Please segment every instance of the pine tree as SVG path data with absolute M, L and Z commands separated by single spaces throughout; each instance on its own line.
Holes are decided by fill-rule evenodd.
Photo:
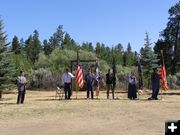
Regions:
M 51 53 L 56 47 L 60 47 L 63 42 L 64 33 L 63 29 L 63 25 L 59 25 L 56 31 L 53 35 L 53 36 L 50 37 L 49 42 L 49 43 L 51 47 Z
M 23 38 L 21 38 L 19 43 L 20 49 L 21 47 L 21 52 L 24 51 L 25 47 L 25 43 Z
M 146 78 L 146 79 L 150 80 L 150 76 L 153 68 L 154 68 L 158 67 L 158 63 L 157 65 L 158 61 L 157 56 L 153 51 L 151 47 L 152 43 L 150 43 L 150 41 L 148 33 L 146 33 L 144 48 L 142 49 L 141 50 L 141 57 L 143 69 L 143 74 Z
M 12 51 L 16 54 L 20 54 L 21 53 L 21 49 L 18 38 L 17 36 L 14 36 L 12 43 Z
M 162 37 L 164 38 L 164 41 L 168 41 L 169 42 L 170 40 L 170 45 L 172 45 L 167 47 L 171 50 L 172 50 L 173 54 L 172 61 L 171 67 L 172 67 L 171 73 L 174 74 L 180 71 L 180 35 L 179 37 L 180 33 L 180 13 L 179 15 L 180 11 L 180 0 L 178 3 L 173 6 L 169 9 L 169 15 L 170 15 L 168 19 L 169 19 L 168 24 L 167 22 L 167 26 L 162 33 Z M 165 53 L 164 55 L 166 55 Z
M 158 64 L 160 65 L 162 63 L 161 58 L 161 51 L 162 49 L 164 56 L 163 54 L 164 58 L 164 62 L 166 67 L 166 72 L 167 74 L 171 74 L 172 72 L 172 62 L 173 54 L 172 47 L 170 41 L 166 41 L 161 39 L 159 39 L 156 43 L 154 47 L 154 51 L 156 55 L 157 53 L 159 61 Z
M 1 19 L 0 22 L 0 98 L 2 98 L 2 91 L 5 89 L 9 88 L 12 84 L 12 82 L 14 78 L 13 77 L 15 76 L 13 76 L 15 72 L 15 68 L 13 63 L 12 62 L 10 58 L 10 52 L 7 47 L 8 46 L 7 41 L 7 36 L 3 30 L 3 23 Z
M 131 43 L 128 43 L 127 50 L 128 53 L 131 53 L 132 52 L 132 48 L 130 44 Z
M 32 62 L 33 66 L 38 59 L 41 47 L 41 44 L 39 39 L 39 35 L 37 30 L 35 30 L 34 33 L 33 38 L 32 35 L 30 35 L 26 42 L 26 48 L 27 58 Z
M 54 44 L 58 47 L 62 44 L 63 40 L 64 31 L 63 30 L 63 25 L 59 25 L 56 31 L 53 35 L 53 40 Z
M 44 40 L 43 43 L 44 49 L 43 47 L 45 55 L 49 55 L 48 56 L 51 54 L 51 48 L 48 42 L 46 41 L 48 40 Z
M 71 44 L 71 38 L 69 34 L 67 33 L 66 33 L 62 44 L 62 48 L 65 49 L 72 49 Z

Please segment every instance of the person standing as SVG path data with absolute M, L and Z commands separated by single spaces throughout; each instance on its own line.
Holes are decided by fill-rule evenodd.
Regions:
M 158 69 L 156 68 L 155 69 L 154 67 L 153 72 L 151 75 L 151 79 L 152 91 L 152 95 L 149 99 L 148 97 L 148 100 L 158 100 L 158 96 L 160 87 L 160 77 L 158 73 Z
M 133 100 L 137 98 L 137 92 L 136 94 L 137 90 L 137 80 L 135 74 L 132 72 L 130 76 L 128 82 L 129 80 L 128 91 L 128 97 L 131 101 L 132 98 Z
M 93 85 L 95 92 L 96 90 L 96 96 L 98 100 L 99 97 L 99 85 L 100 77 L 99 73 L 95 70 L 93 77 Z
M 94 97 L 93 88 L 93 79 L 94 79 L 90 69 L 89 68 L 85 77 L 86 84 L 87 96 L 87 100 L 89 97 L 90 91 L 91 93 L 91 99 L 95 98 Z
M 106 75 L 106 80 L 107 94 L 107 99 L 109 99 L 109 91 L 112 90 L 112 95 L 114 98 L 113 94 L 114 95 L 112 81 L 113 81 L 113 77 L 111 71 L 111 69 L 108 69 L 108 73 Z
M 22 71 L 20 71 L 20 74 L 17 79 L 18 94 L 17 99 L 17 104 L 21 104 L 19 103 L 23 104 L 24 102 L 26 90 L 25 87 L 27 83 L 27 81 L 25 77 L 24 76 L 24 72 Z
M 71 79 L 75 77 L 74 76 L 73 74 L 69 72 L 68 68 L 66 68 L 64 74 L 62 76 L 62 82 L 64 85 L 65 99 L 71 99 L 72 92 L 71 85 Z

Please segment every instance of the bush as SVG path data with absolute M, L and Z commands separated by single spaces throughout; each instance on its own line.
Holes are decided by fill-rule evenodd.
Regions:
M 54 88 L 58 85 L 61 85 L 60 75 L 57 75 L 59 74 L 51 71 L 52 70 L 41 68 L 37 69 L 39 70 L 33 70 L 31 69 L 28 74 L 29 86 L 30 89 L 39 88 L 37 89 L 42 88 L 46 89 L 49 88 Z
M 170 89 L 176 89 L 180 88 L 180 73 L 176 73 L 175 75 L 169 75 L 167 78 L 168 85 Z

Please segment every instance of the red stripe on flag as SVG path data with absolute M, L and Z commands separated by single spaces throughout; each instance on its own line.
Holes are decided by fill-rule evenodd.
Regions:
M 78 64 L 76 71 L 76 81 L 79 87 L 82 88 L 84 85 L 83 73 L 81 68 Z
M 161 83 L 162 87 L 163 90 L 167 90 L 168 89 L 166 76 L 166 72 L 165 65 L 162 65 L 160 73 L 161 72 L 160 76 L 161 74 L 161 81 L 162 79 Z

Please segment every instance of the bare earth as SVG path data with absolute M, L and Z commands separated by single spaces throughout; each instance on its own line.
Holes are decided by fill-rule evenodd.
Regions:
M 5 94 L 3 95 L 3 99 L 0 103 L 0 135 L 164 135 L 165 125 L 165 120 L 175 120 L 180 119 L 180 90 L 171 90 L 158 97 L 162 100 L 154 101 L 148 101 L 147 99 L 150 93 L 146 92 L 139 96 L 139 100 L 131 101 L 127 99 L 127 93 L 122 92 L 116 94 L 117 100 L 106 100 L 106 96 L 104 92 L 100 92 L 100 99 L 88 100 L 84 99 L 85 95 L 85 92 L 78 92 L 78 99 L 75 99 L 76 95 L 74 92 L 73 99 L 69 101 L 61 100 L 54 100 L 55 92 L 53 91 L 45 92 L 33 91 L 27 91 L 26 97 L 25 104 L 21 105 L 16 105 L 16 99 L 17 93 Z

